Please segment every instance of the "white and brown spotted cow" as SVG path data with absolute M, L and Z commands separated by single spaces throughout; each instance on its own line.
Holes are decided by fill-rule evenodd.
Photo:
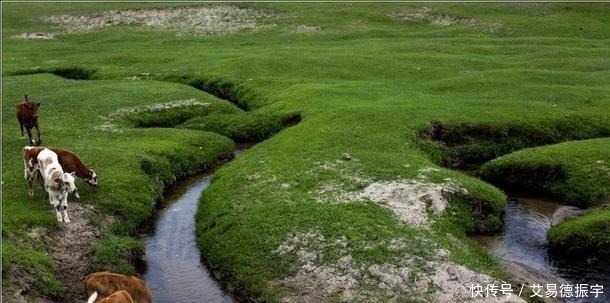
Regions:
M 64 172 L 57 158 L 57 154 L 46 148 L 39 152 L 37 158 L 38 168 L 42 176 L 46 192 L 48 195 L 50 203 L 54 206 L 58 222 L 70 223 L 67 211 L 67 205 L 68 195 L 72 193 L 78 196 L 77 189 L 74 183 L 74 173 L 68 173 Z
M 97 176 L 95 172 L 87 167 L 79 158 L 76 154 L 68 150 L 57 148 L 49 147 L 47 148 L 56 153 L 58 158 L 59 163 L 64 171 L 68 173 L 75 173 L 75 175 L 92 186 L 97 186 Z M 32 186 L 35 179 L 40 179 L 39 171 L 37 160 L 38 154 L 46 147 L 36 146 L 26 146 L 23 151 L 24 169 L 24 178 L 27 180 L 29 188 L 28 196 L 33 197 L 34 194 Z

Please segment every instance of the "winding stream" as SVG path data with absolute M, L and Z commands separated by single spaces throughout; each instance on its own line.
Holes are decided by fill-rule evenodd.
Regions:
M 224 303 L 234 302 L 233 298 L 225 292 L 202 263 L 200 251 L 197 247 L 194 218 L 200 194 L 210 185 L 213 173 L 207 173 L 188 178 L 180 182 L 167 193 L 156 216 L 153 229 L 143 235 L 146 248 L 144 278 L 152 292 L 156 303 L 197 303 L 201 302 Z M 582 212 L 576 208 L 562 205 L 555 201 L 529 198 L 510 197 L 504 217 L 504 227 L 501 234 L 494 236 L 477 236 L 473 238 L 488 248 L 511 274 L 532 284 L 564 284 L 599 284 L 604 286 L 604 293 L 597 299 L 590 298 L 582 299 L 569 298 L 565 302 L 610 302 L 610 265 L 590 265 L 585 262 L 569 263 L 555 259 L 548 254 L 548 242 L 546 236 L 549 229 L 565 215 L 576 215 Z M 240 154 L 245 149 L 237 149 L 235 155 Z
M 595 265 L 587 264 L 585 260 L 576 260 L 581 262 L 567 262 L 551 257 L 548 252 L 547 231 L 565 215 L 577 215 L 583 212 L 575 207 L 564 206 L 555 201 L 545 199 L 510 197 L 504 217 L 504 225 L 502 233 L 496 236 L 477 236 L 473 238 L 488 248 L 499 259 L 508 272 L 532 284 L 556 284 L 558 289 L 561 284 L 580 284 L 585 283 L 590 286 L 596 284 L 603 285 L 603 294 L 596 299 L 592 297 L 579 299 L 567 297 L 566 302 L 610 302 L 610 265 Z
M 144 260 L 146 262 L 144 279 L 151 290 L 155 303 L 199 303 L 203 302 L 218 303 L 225 303 L 234 302 L 233 298 L 227 293 L 223 291 L 219 283 L 215 280 L 202 262 L 195 235 L 195 215 L 197 208 L 197 203 L 202 192 L 207 189 L 213 176 L 212 172 L 191 177 L 179 182 L 166 194 L 161 206 L 157 213 L 154 225 L 154 230 L 142 235 L 146 248 L 146 252 Z M 244 150 L 240 149 L 235 151 L 236 156 Z

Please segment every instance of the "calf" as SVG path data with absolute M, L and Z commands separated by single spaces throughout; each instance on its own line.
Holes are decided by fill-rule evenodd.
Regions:
M 47 148 L 49 149 L 57 154 L 59 163 L 64 171 L 70 173 L 74 172 L 76 176 L 93 186 L 97 186 L 97 176 L 95 172 L 87 167 L 78 157 L 77 155 L 70 151 L 58 148 Z M 36 160 L 38 155 L 45 147 L 26 146 L 23 151 L 24 167 L 24 178 L 28 181 L 29 189 L 28 195 L 33 198 L 34 193 L 32 187 L 34 179 L 37 178 L 39 169 Z M 78 195 L 75 195 L 78 199 Z
M 111 296 L 114 293 L 120 290 L 127 291 L 131 297 L 134 303 L 152 303 L 152 294 L 144 282 L 144 281 L 133 276 L 129 276 L 107 272 L 98 272 L 88 275 L 85 279 L 84 284 L 86 293 L 92 297 L 94 295 L 103 298 Z
M 60 165 L 56 154 L 52 151 L 46 148 L 39 152 L 37 157 L 38 167 L 44 182 L 44 186 L 49 198 L 50 203 L 54 206 L 58 222 L 70 223 L 67 211 L 67 201 L 69 193 L 74 193 L 78 196 L 76 187 L 74 184 L 74 173 L 65 173 Z
M 28 136 L 31 143 L 35 145 L 41 145 L 41 134 L 38 121 L 38 109 L 40 106 L 40 102 L 30 102 L 25 94 L 25 100 L 21 102 L 17 105 L 17 118 L 19 122 L 21 131 L 21 139 L 24 139 L 24 126 L 27 131 Z M 31 129 L 35 128 L 37 132 L 38 140 L 34 141 L 32 138 Z
M 99 301 L 97 301 L 97 303 L 134 303 L 133 299 L 132 298 L 128 292 L 124 290 L 120 290 L 111 294 L 111 295 Z M 87 303 L 92 303 L 96 302 L 96 300 L 98 296 L 98 295 L 97 291 L 93 291 L 95 292 L 89 297 Z

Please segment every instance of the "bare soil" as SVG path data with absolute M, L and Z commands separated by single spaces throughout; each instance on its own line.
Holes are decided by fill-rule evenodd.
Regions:
M 341 302 L 377 302 L 381 301 L 400 302 L 407 297 L 437 302 L 526 302 L 520 298 L 483 298 L 476 300 L 470 297 L 469 285 L 501 284 L 502 283 L 487 275 L 476 272 L 448 260 L 449 252 L 441 247 L 429 261 L 417 256 L 405 255 L 398 264 L 358 262 L 353 259 L 348 250 L 348 241 L 346 237 L 328 239 L 315 231 L 288 234 L 285 242 L 272 252 L 279 255 L 296 254 L 297 260 L 293 273 L 286 277 L 271 282 L 283 290 L 280 302 L 286 303 L 299 302 L 329 302 L 331 297 Z M 323 251 L 329 247 L 343 255 L 337 262 L 324 262 L 325 257 Z M 394 239 L 388 243 L 388 248 L 393 249 L 404 244 L 404 239 Z
M 56 274 L 66 289 L 66 296 L 62 302 L 82 302 L 86 299 L 83 288 L 83 279 L 88 274 L 87 269 L 88 265 L 87 252 L 95 240 L 101 238 L 101 226 L 109 226 L 109 219 L 101 220 L 100 214 L 96 213 L 94 207 L 90 205 L 79 203 L 71 203 L 69 206 L 69 213 L 71 217 L 71 222 L 67 224 L 62 224 L 58 230 L 48 231 L 47 236 L 49 237 L 51 245 L 49 247 L 48 254 L 55 262 L 55 270 Z M 92 224 L 91 220 L 97 220 L 96 224 Z
M 56 15 L 43 18 L 46 22 L 57 24 L 61 29 L 58 34 L 72 34 L 88 32 L 119 25 L 142 26 L 151 29 L 175 32 L 178 35 L 215 35 L 232 33 L 246 29 L 254 30 L 262 26 L 260 20 L 272 15 L 266 11 L 239 7 L 231 5 L 216 5 L 212 6 L 200 6 L 165 8 L 130 9 L 120 10 L 108 10 L 95 15 Z
M 97 213 L 92 205 L 77 202 L 69 204 L 68 211 L 71 219 L 70 223 L 60 223 L 57 227 L 45 229 L 37 227 L 28 232 L 28 237 L 49 243 L 47 254 L 55 263 L 54 272 L 65 288 L 65 297 L 57 302 L 68 303 L 85 302 L 86 298 L 83 287 L 83 279 L 88 274 L 87 270 L 88 266 L 87 253 L 95 240 L 101 237 L 103 226 L 110 226 L 112 219 Z M 3 293 L 2 301 L 20 303 L 31 302 L 30 296 L 36 302 L 45 303 L 54 301 L 35 293 L 29 293 L 29 288 L 32 282 L 24 280 L 16 283 L 21 288 L 13 293 Z M 20 274 L 10 275 L 19 280 Z M 25 280 L 26 275 L 21 275 Z

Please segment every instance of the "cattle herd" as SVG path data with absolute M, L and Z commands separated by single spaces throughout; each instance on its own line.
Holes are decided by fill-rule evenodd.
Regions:
M 84 164 L 74 152 L 65 149 L 41 146 L 41 134 L 38 119 L 38 109 L 41 103 L 29 101 L 26 94 L 25 99 L 17 105 L 17 117 L 21 130 L 21 138 L 24 139 L 24 126 L 27 132 L 31 146 L 25 146 L 23 150 L 24 172 L 24 177 L 28 184 L 28 194 L 29 198 L 34 198 L 33 182 L 37 181 L 42 185 L 45 195 L 54 208 L 58 222 L 70 223 L 67 211 L 68 194 L 73 194 L 78 200 L 79 196 L 75 182 L 75 176 L 93 186 L 97 186 L 97 176 L 95 172 Z M 144 282 L 136 277 L 107 272 L 96 272 L 87 276 L 84 281 L 86 293 L 89 297 L 87 303 L 99 302 L 110 303 L 152 303 L 152 294 Z M 32 139 L 31 129 L 36 128 L 38 136 L 37 140 Z

